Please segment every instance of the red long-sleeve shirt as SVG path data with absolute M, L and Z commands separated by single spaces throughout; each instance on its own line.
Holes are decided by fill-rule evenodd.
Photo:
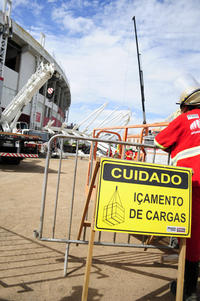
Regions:
M 164 150 L 170 150 L 172 163 L 173 165 L 192 168 L 193 170 L 193 176 L 192 178 L 193 186 L 200 186 L 200 109 L 193 109 L 193 110 L 183 113 L 175 119 L 163 130 L 155 137 L 155 144 Z

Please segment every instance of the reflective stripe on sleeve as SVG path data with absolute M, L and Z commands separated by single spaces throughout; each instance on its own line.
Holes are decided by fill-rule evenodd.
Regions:
M 199 155 L 200 155 L 200 146 L 195 147 L 191 148 L 190 148 L 182 151 L 178 153 L 175 157 L 171 159 L 172 165 L 176 165 L 179 160 L 188 158 L 193 157 Z
M 154 144 L 160 148 L 162 149 L 166 149 L 168 147 L 165 147 L 158 143 L 154 137 Z

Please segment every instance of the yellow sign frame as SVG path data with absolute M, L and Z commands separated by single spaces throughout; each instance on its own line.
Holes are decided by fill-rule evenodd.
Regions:
M 101 158 L 95 220 L 95 230 L 100 231 L 106 231 L 159 236 L 191 237 L 191 210 L 192 190 L 191 186 L 192 170 L 188 168 L 178 167 L 117 159 Z
M 98 189 L 97 191 L 98 184 L 98 180 L 96 186 L 94 185 L 96 177 L 99 171 L 100 163 L 97 159 L 96 164 L 94 170 L 87 197 L 85 204 L 84 210 L 78 235 L 78 239 L 80 239 L 80 237 L 83 227 L 89 226 L 90 228 L 90 234 L 86 264 L 86 268 L 84 277 L 84 281 L 82 293 L 81 301 L 87 301 L 88 297 L 88 291 L 90 275 L 92 260 L 93 249 L 95 236 L 95 223 L 96 213 L 97 197 Z M 177 282 L 176 301 L 181 301 L 183 298 L 183 282 L 182 280 L 184 276 L 185 263 L 186 245 L 186 239 L 187 238 L 184 237 L 180 238 L 179 250 L 178 269 Z M 91 223 L 86 222 L 85 219 L 87 212 L 92 193 L 92 191 L 95 187 L 95 199 L 92 218 Z M 192 174 L 191 170 L 190 169 L 190 178 Z

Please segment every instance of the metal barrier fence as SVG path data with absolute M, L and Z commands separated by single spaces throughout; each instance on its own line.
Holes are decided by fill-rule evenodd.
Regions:
M 88 244 L 88 234 L 87 227 L 91 225 L 84 226 L 82 234 L 83 238 L 77 238 L 78 231 L 81 218 L 82 209 L 88 192 L 87 184 L 91 185 L 92 174 L 94 169 L 94 163 L 96 156 L 96 151 L 98 148 L 98 144 L 103 143 L 107 145 L 109 155 L 109 148 L 114 145 L 120 145 L 123 150 L 121 157 L 123 160 L 125 153 L 125 147 L 133 147 L 138 152 L 136 160 L 142 160 L 141 152 L 148 149 L 146 158 L 149 163 L 155 163 L 157 151 L 155 146 L 142 143 L 136 143 L 124 141 L 108 140 L 104 139 L 83 137 L 68 135 L 63 135 L 59 134 L 52 137 L 49 141 L 45 167 L 43 187 L 39 230 L 34 230 L 35 237 L 41 241 L 56 242 L 66 244 L 65 258 L 64 263 L 64 277 L 67 273 L 70 244 Z M 166 244 L 150 244 L 146 236 L 141 237 L 136 235 L 106 232 L 98 232 L 98 239 L 94 241 L 94 245 L 123 247 L 148 248 L 172 248 L 170 241 Z M 63 147 L 64 141 L 71 139 L 76 140 L 76 153 L 72 156 L 67 155 L 67 164 L 70 168 L 63 171 L 62 164 L 66 154 L 63 151 Z M 86 141 L 91 144 L 90 151 L 90 158 L 81 162 L 83 166 L 81 172 L 79 169 L 79 160 L 85 157 L 79 154 L 79 144 Z M 52 146 L 56 142 L 60 147 L 57 171 L 51 169 L 51 159 L 51 152 Z M 93 209 L 88 208 L 87 216 L 89 221 Z M 79 193 L 77 196 L 76 189 L 79 184 Z M 73 173 L 69 172 L 73 165 Z M 169 164 L 169 159 L 167 159 L 165 164 Z M 88 184 L 83 183 L 84 178 Z M 136 238 L 136 243 L 131 241 Z M 147 155 L 150 151 L 150 156 Z M 91 201 L 91 207 L 93 207 Z

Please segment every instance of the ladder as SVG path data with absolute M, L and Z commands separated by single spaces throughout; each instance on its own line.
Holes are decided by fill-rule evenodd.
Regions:
M 34 95 L 44 84 L 50 78 L 51 78 L 54 72 L 54 65 L 49 63 L 45 64 L 41 63 L 37 70 L 36 71 L 30 78 L 24 86 L 17 94 L 12 100 L 2 113 L 0 119 L 0 124 L 2 127 L 4 131 L 11 131 L 11 132 L 15 129 L 17 120 L 18 120 L 24 107 L 25 106 L 29 103 Z

